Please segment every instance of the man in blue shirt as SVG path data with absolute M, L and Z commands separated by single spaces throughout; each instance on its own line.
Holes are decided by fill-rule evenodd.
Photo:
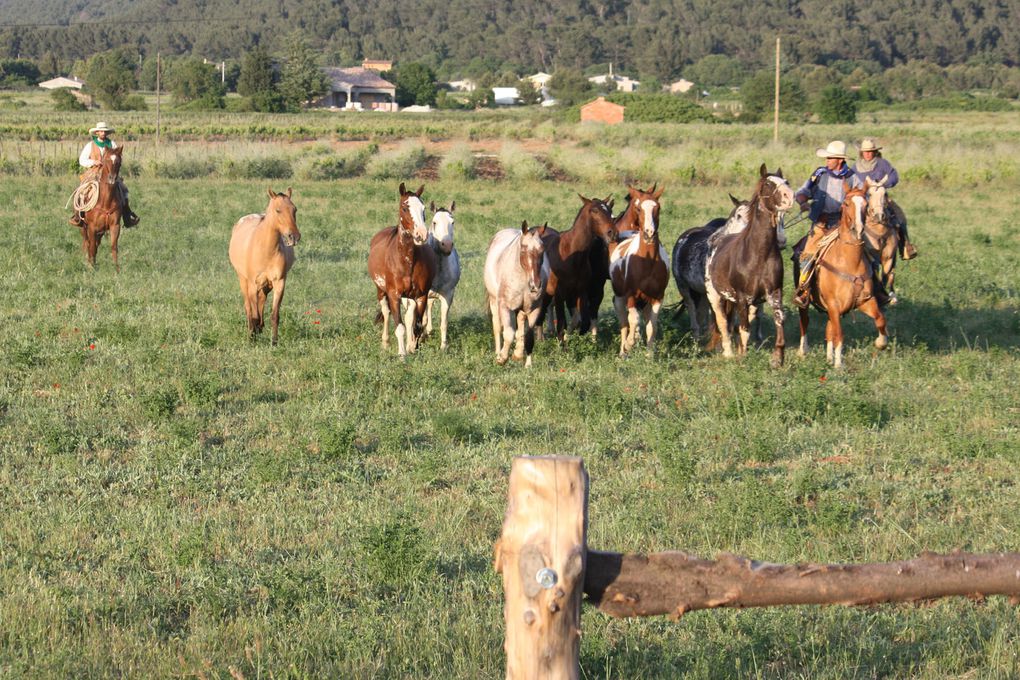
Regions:
M 898 182 L 898 173 L 891 163 L 882 156 L 881 149 L 872 138 L 864 138 L 860 146 L 860 157 L 852 169 L 858 180 L 862 184 L 869 178 L 876 184 L 884 180 L 885 189 L 892 189 Z M 917 249 L 909 240 L 906 217 L 902 210 L 891 198 L 889 202 L 893 219 L 893 225 L 897 228 L 899 236 L 899 248 L 900 256 L 905 260 L 910 260 L 918 255 Z
M 847 165 L 846 144 L 842 141 L 836 140 L 831 142 L 823 149 L 817 149 L 816 155 L 825 159 L 825 165 L 817 168 L 795 194 L 795 198 L 801 207 L 801 211 L 809 211 L 809 218 L 812 225 L 808 233 L 794 248 L 793 255 L 800 260 L 800 276 L 794 301 L 800 308 L 806 308 L 809 302 L 809 284 L 818 242 L 828 230 L 838 225 L 847 184 L 852 188 L 863 185 Z

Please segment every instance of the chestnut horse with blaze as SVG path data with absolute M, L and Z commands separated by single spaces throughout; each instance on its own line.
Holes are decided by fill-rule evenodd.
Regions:
M 818 252 L 818 261 L 810 289 L 810 301 L 828 316 L 826 328 L 826 359 L 837 368 L 842 368 L 843 336 L 840 317 L 856 308 L 873 319 L 879 334 L 874 344 L 876 348 L 883 349 L 887 346 L 886 319 L 875 296 L 875 284 L 872 270 L 865 251 L 864 226 L 866 205 L 865 188 L 848 189 L 841 207 L 841 217 L 836 234 L 824 237 Z M 799 355 L 804 356 L 808 350 L 807 335 L 809 317 L 807 309 L 800 309 L 800 342 Z M 794 257 L 794 281 L 799 280 L 799 259 Z M 833 238 L 830 245 L 825 245 L 825 239 Z
M 89 266 L 94 267 L 98 248 L 104 234 L 109 232 L 111 236 L 111 255 L 115 267 L 119 272 L 118 247 L 123 208 L 117 182 L 122 162 L 123 146 L 107 150 L 99 164 L 98 187 L 98 199 L 94 207 L 85 213 L 81 224 L 82 244 Z
M 264 310 L 268 292 L 273 291 L 272 315 L 272 344 L 276 346 L 278 338 L 279 312 L 284 294 L 286 277 L 295 260 L 294 245 L 302 238 L 296 224 L 296 208 L 291 200 L 292 191 L 289 187 L 285 193 L 275 193 L 271 188 L 267 190 L 270 200 L 264 214 L 253 214 L 243 217 L 234 225 L 229 246 L 229 259 L 237 274 L 244 302 L 250 337 L 254 338 L 264 327 Z
M 377 298 L 380 310 L 375 320 L 382 322 L 382 346 L 385 350 L 389 345 L 388 333 L 389 317 L 393 315 L 399 355 L 402 359 L 407 353 L 415 351 L 423 331 L 422 321 L 437 266 L 434 251 L 428 244 L 429 230 L 425 222 L 425 206 L 421 199 L 425 186 L 412 193 L 401 183 L 399 187 L 399 225 L 381 230 L 371 240 L 368 261 L 368 274 L 377 287 Z M 405 317 L 401 318 L 401 298 L 410 300 Z
M 669 280 L 669 256 L 661 244 L 658 231 L 660 190 L 656 194 L 652 192 L 643 192 L 631 188 L 626 214 L 631 213 L 637 232 L 619 243 L 610 246 L 609 268 L 614 294 L 614 303 L 620 325 L 620 356 L 624 357 L 634 346 L 641 333 L 638 328 L 639 312 L 644 317 L 646 329 L 646 344 L 649 352 L 653 352 L 659 313 Z

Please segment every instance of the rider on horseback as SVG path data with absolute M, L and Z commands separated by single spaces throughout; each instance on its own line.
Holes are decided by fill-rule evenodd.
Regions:
M 79 163 L 85 170 L 79 178 L 82 183 L 95 179 L 98 168 L 107 149 L 113 149 L 117 148 L 116 142 L 109 136 L 116 130 L 103 122 L 99 122 L 96 126 L 90 129 L 91 140 L 85 145 L 79 157 Z M 123 216 L 125 227 L 134 227 L 139 223 L 140 219 L 131 209 L 128 202 L 128 191 L 122 180 L 118 176 L 117 185 L 120 192 L 123 209 Z M 72 226 L 79 227 L 84 226 L 84 213 L 76 210 L 69 221 Z
M 837 140 L 829 143 L 825 149 L 816 149 L 816 155 L 825 159 L 825 165 L 818 167 L 804 184 L 795 194 L 794 198 L 800 204 L 802 212 L 810 210 L 809 219 L 812 225 L 807 235 L 794 247 L 793 255 L 800 259 L 800 276 L 794 301 L 799 307 L 806 308 L 809 302 L 809 283 L 819 242 L 827 232 L 838 225 L 841 217 L 841 208 L 847 185 L 854 189 L 863 183 L 846 164 L 846 143 Z
M 859 148 L 861 157 L 851 169 L 862 184 L 869 178 L 876 184 L 887 178 L 884 183 L 885 189 L 890 189 L 898 183 L 898 173 L 888 160 L 883 157 L 881 153 L 882 147 L 878 146 L 873 139 L 864 138 Z M 889 200 L 891 210 L 893 226 L 897 229 L 899 236 L 899 251 L 902 259 L 907 260 L 915 258 L 918 254 L 917 249 L 909 240 L 906 217 L 901 208 L 894 201 Z

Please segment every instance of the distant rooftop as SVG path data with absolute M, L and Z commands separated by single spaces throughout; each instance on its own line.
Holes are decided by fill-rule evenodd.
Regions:
M 354 87 L 378 89 L 391 89 L 395 87 L 393 84 L 383 79 L 376 71 L 360 67 L 341 68 L 337 67 L 326 67 L 322 69 L 334 86 L 343 89 Z

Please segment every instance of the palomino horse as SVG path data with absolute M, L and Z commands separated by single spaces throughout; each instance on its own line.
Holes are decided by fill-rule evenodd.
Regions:
M 368 261 L 368 274 L 377 287 L 377 298 L 380 312 L 376 319 L 382 321 L 382 345 L 384 349 L 389 347 L 388 331 L 389 317 L 393 315 L 399 356 L 404 358 L 408 351 L 414 353 L 422 333 L 422 322 L 432 281 L 436 270 L 435 253 L 427 244 L 428 232 L 425 222 L 425 206 L 421 199 L 423 185 L 415 193 L 407 192 L 402 182 L 399 187 L 399 225 L 381 230 L 371 240 Z M 401 316 L 401 297 L 411 301 L 403 318 Z
M 610 273 L 614 294 L 614 304 L 620 324 L 620 357 L 624 357 L 634 346 L 640 335 L 638 327 L 639 312 L 645 319 L 646 342 L 649 353 L 653 351 L 659 313 L 669 280 L 668 254 L 660 242 L 658 230 L 659 216 L 659 199 L 662 189 L 658 193 L 642 192 L 631 189 L 628 211 L 634 211 L 637 232 L 617 244 L 610 246 Z
M 250 337 L 254 338 L 264 327 L 263 315 L 268 292 L 273 290 L 272 317 L 272 344 L 276 346 L 278 338 L 279 312 L 284 295 L 286 277 L 295 260 L 294 245 L 302 238 L 296 224 L 296 208 L 291 200 L 292 191 L 289 187 L 285 193 L 275 193 L 271 188 L 267 190 L 270 200 L 264 214 L 253 214 L 242 217 L 234 225 L 229 246 L 229 259 L 237 274 L 244 302 Z
M 776 328 L 776 338 L 771 363 L 775 368 L 783 364 L 785 343 L 782 324 L 785 316 L 782 305 L 783 265 L 780 253 L 778 232 L 782 224 L 781 215 L 793 205 L 795 195 L 779 170 L 770 175 L 763 163 L 760 168 L 760 177 L 748 206 L 749 221 L 747 228 L 740 232 L 722 236 L 708 258 L 706 265 L 706 290 L 722 340 L 724 356 L 733 357 L 728 319 L 733 311 L 739 315 L 740 354 L 746 353 L 751 323 L 756 315 L 758 306 L 767 299 L 772 309 Z
M 836 233 L 823 238 L 818 253 L 818 261 L 810 290 L 812 303 L 828 315 L 826 330 L 826 359 L 837 368 L 842 368 L 843 336 L 840 317 L 856 308 L 873 319 L 879 334 L 875 342 L 875 348 L 884 349 L 887 345 L 886 320 L 874 295 L 874 283 L 871 269 L 865 253 L 863 235 L 866 200 L 864 188 L 848 189 L 843 202 L 840 222 Z M 800 342 L 799 355 L 804 356 L 808 350 L 807 335 L 809 317 L 807 309 L 800 309 Z M 799 260 L 794 256 L 794 281 L 799 280 Z M 830 245 L 824 243 L 831 238 Z
M 885 185 L 888 175 L 876 183 L 869 178 L 865 181 L 867 208 L 864 230 L 865 249 L 869 257 L 876 265 L 876 269 L 880 268 L 880 279 L 889 297 L 888 304 L 896 304 L 896 298 L 894 286 L 895 270 L 899 241 L 898 230 L 889 222 L 892 213 Z
M 561 233 L 547 228 L 544 236 L 546 257 L 549 262 L 550 270 L 540 323 L 543 319 L 550 303 L 555 303 L 557 336 L 562 343 L 569 326 L 566 322 L 565 307 L 569 304 L 571 312 L 569 330 L 580 328 L 580 333 L 588 333 L 590 325 L 590 314 L 589 299 L 592 276 L 592 269 L 589 251 L 593 240 L 598 237 L 607 245 L 615 239 L 615 225 L 610 211 L 609 200 L 589 199 L 579 195 L 583 203 L 570 229 Z
M 118 244 L 121 227 L 122 211 L 122 202 L 117 182 L 122 162 L 123 147 L 107 150 L 100 161 L 98 178 L 99 188 L 98 199 L 94 207 L 85 213 L 81 228 L 83 250 L 91 267 L 95 267 L 97 251 L 103 235 L 108 231 L 111 236 L 111 255 L 115 267 L 119 272 L 118 253 Z
M 490 242 L 485 262 L 484 277 L 488 304 L 491 313 L 497 363 L 502 364 L 507 361 L 512 343 L 517 339 L 513 356 L 515 360 L 524 360 L 527 367 L 531 366 L 535 327 L 542 309 L 542 300 L 549 274 L 549 268 L 544 256 L 546 225 L 529 229 L 525 220 L 519 230 L 511 228 L 498 231 Z
M 714 331 L 714 322 L 710 320 L 705 284 L 706 264 L 713 237 L 719 234 L 736 233 L 746 228 L 748 220 L 748 202 L 739 200 L 730 195 L 734 207 L 728 218 L 716 218 L 702 226 L 686 230 L 678 238 L 672 250 L 671 267 L 675 282 L 689 316 L 691 331 L 695 339 L 701 339 L 710 322 Z
M 433 307 L 438 300 L 440 307 L 440 325 L 441 349 L 448 349 L 448 315 L 461 274 L 459 255 L 454 245 L 454 215 L 455 203 L 451 203 L 449 209 L 438 208 L 432 202 L 431 209 L 434 213 L 427 241 L 435 253 L 436 268 L 428 298 L 426 313 L 425 332 L 431 334 L 433 327 Z

